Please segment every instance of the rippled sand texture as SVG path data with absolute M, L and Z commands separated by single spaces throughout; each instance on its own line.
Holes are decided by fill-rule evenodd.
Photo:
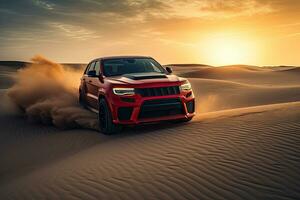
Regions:
M 298 68 L 260 68 L 240 66 L 235 66 L 218 68 L 175 66 L 175 73 L 190 77 L 197 99 L 198 115 L 192 122 L 184 124 L 167 124 L 128 128 L 122 133 L 112 136 L 106 136 L 92 130 L 82 129 L 72 129 L 62 130 L 50 125 L 28 122 L 24 116 L 20 114 L 5 95 L 5 86 L 1 91 L 0 123 L 1 127 L 0 140 L 0 199 L 169 199 L 300 199 L 300 193 L 300 77 Z M 3 75 L 0 80 L 8 79 L 10 76 Z M 8 68 L 1 67 L 2 75 Z

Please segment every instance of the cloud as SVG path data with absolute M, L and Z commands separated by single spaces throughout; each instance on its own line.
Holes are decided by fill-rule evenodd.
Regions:
M 287 23 L 278 25 L 277 27 L 289 27 L 300 26 L 300 22 L 295 22 L 297 23 Z
M 2 0 L 0 8 L 0 29 L 20 29 L 20 27 L 44 28 L 45 24 L 54 23 L 60 23 L 75 26 L 80 26 L 85 29 L 94 30 L 99 30 L 100 26 L 104 28 L 111 26 L 117 26 L 117 24 L 125 24 L 129 25 L 148 22 L 159 19 L 167 19 L 212 18 L 226 18 L 242 16 L 248 16 L 268 13 L 279 10 L 287 6 L 276 0 L 266 0 L 264 1 L 254 0 L 164 0 L 78 0 L 74 1 L 70 0 L 28 0 L 18 1 Z M 286 0 L 294 3 L 295 0 Z M 52 25 L 50 28 L 54 28 Z
M 46 1 L 38 0 L 34 0 L 33 2 L 35 5 L 48 10 L 53 10 L 55 5 L 52 3 L 50 3 Z
M 82 40 L 93 39 L 101 37 L 94 31 L 92 31 L 88 29 L 84 28 L 80 26 L 76 26 L 68 24 L 60 23 L 49 23 L 49 25 L 57 29 L 62 32 L 65 36 L 75 39 Z
M 163 1 L 168 4 L 169 8 L 166 16 L 171 18 L 175 16 L 182 18 L 225 18 L 241 16 L 246 15 L 253 15 L 269 13 L 273 11 L 273 9 L 270 4 L 266 4 L 253 0 L 246 0 L 242 1 L 232 0 L 200 0 L 196 1 L 188 0 L 183 1 L 169 0 Z
M 289 15 L 297 15 L 300 8 L 300 0 L 225 0 L 75 0 L 25 0 L 19 1 L 1 0 L 0 9 L 0 33 L 1 31 L 0 43 L 6 47 L 13 46 L 18 46 L 21 40 L 22 44 L 30 46 L 30 40 L 40 41 L 40 46 L 47 46 L 48 43 L 59 42 L 65 46 L 68 44 L 72 47 L 76 45 L 81 46 L 81 42 L 98 42 L 102 44 L 118 44 L 126 50 L 129 45 L 125 46 L 125 44 L 136 45 L 150 40 L 154 43 L 173 44 L 189 44 L 189 41 L 184 42 L 180 41 L 176 37 L 183 31 L 187 32 L 195 29 L 195 27 L 200 30 L 203 24 L 217 21 L 228 20 L 238 20 L 241 16 L 245 19 L 256 18 L 274 13 L 278 16 Z M 297 19 L 289 22 L 285 21 L 280 22 L 281 24 L 290 23 L 296 23 Z M 174 37 L 170 36 L 169 32 L 174 33 Z M 5 52 L 4 48 L 0 53 Z
M 300 32 L 296 32 L 298 33 L 292 33 L 285 36 L 284 37 L 284 38 L 293 37 L 300 37 Z

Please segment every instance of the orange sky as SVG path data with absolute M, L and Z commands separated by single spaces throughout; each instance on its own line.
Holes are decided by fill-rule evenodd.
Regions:
M 112 1 L 82 0 L 75 1 L 41 0 L 25 0 L 21 2 L 5 1 L 0 6 L 0 41 L 1 45 L 0 52 L 0 60 L 29 60 L 34 54 L 40 54 L 59 62 L 87 62 L 96 57 L 111 55 L 148 55 L 152 56 L 162 63 L 203 63 L 213 65 L 242 64 L 261 65 L 300 65 L 300 0 L 246 0 L 242 1 L 236 0 L 181 0 L 116 0 Z

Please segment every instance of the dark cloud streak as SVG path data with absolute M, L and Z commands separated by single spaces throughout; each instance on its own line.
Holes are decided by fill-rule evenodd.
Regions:
M 16 1 L 8 0 L 0 0 L 0 42 L 4 47 L 0 50 L 0 54 L 4 52 L 7 54 L 5 47 L 10 49 L 17 48 L 21 46 L 29 46 L 30 39 L 41 42 L 39 43 L 46 46 L 51 42 L 65 42 L 87 40 L 98 40 L 100 38 L 107 38 L 101 43 L 127 43 L 134 38 L 146 35 L 149 38 L 156 34 L 155 37 L 160 37 L 159 34 L 163 35 L 164 28 L 160 28 L 167 22 L 171 22 L 168 24 L 181 24 L 181 28 L 185 28 L 185 24 L 191 19 L 198 22 L 208 20 L 221 19 L 228 17 L 234 17 L 254 15 L 262 15 L 266 13 L 273 12 L 279 15 L 292 14 L 297 14 L 300 8 L 300 0 L 246 0 L 242 1 L 238 0 L 133 0 L 31 0 L 20 0 Z M 158 33 L 152 33 L 148 30 L 153 30 Z M 205 19 L 208 15 L 210 19 Z M 173 32 L 178 31 L 174 29 Z M 162 38 L 155 38 L 158 40 Z

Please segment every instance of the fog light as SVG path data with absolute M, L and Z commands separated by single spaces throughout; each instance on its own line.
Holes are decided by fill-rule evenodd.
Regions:
M 192 92 L 190 92 L 186 94 L 186 96 L 187 98 L 191 96 L 192 94 Z
M 132 114 L 133 108 L 134 107 L 120 107 L 118 110 L 118 119 L 121 120 L 130 120 Z
M 187 102 L 186 105 L 188 113 L 194 113 L 195 111 L 195 104 L 194 100 Z

